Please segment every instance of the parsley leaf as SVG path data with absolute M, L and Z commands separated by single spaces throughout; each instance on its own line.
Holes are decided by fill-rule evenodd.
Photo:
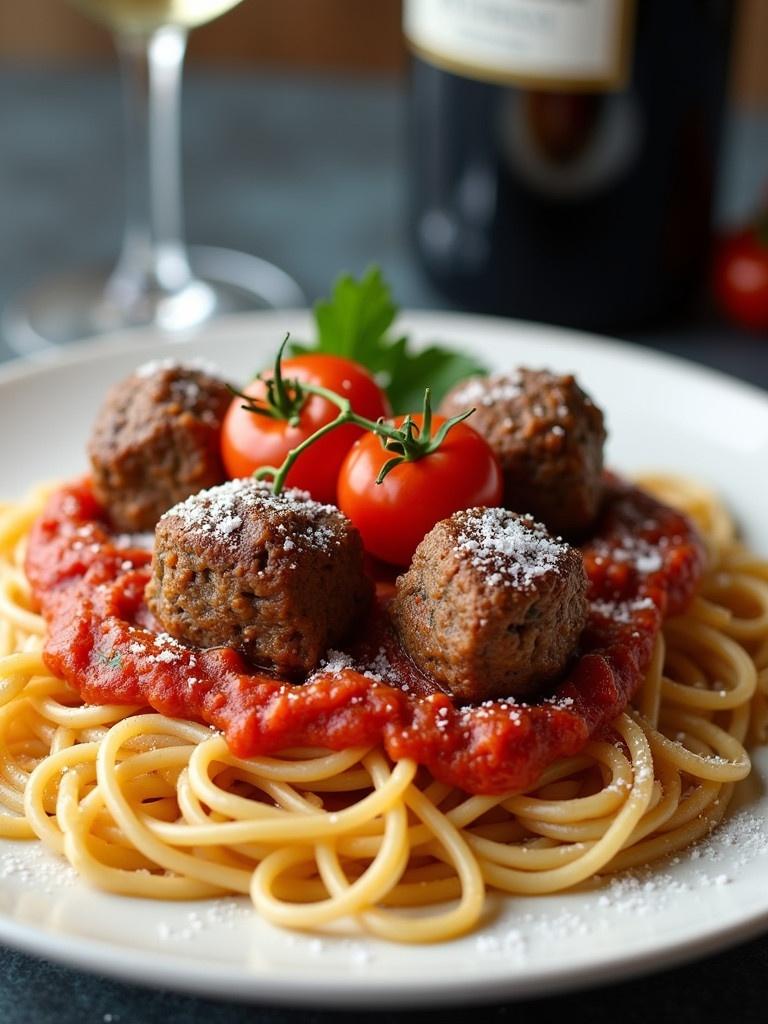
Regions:
M 384 281 L 379 268 L 370 268 L 358 282 L 348 274 L 340 276 L 334 286 L 331 300 L 319 300 L 315 305 L 314 314 L 318 332 L 318 346 L 320 350 L 352 358 L 380 360 L 383 354 L 381 344 L 395 319 L 398 310 L 391 297 L 390 289 Z
M 385 387 L 395 412 L 412 412 L 421 408 L 425 386 L 432 389 L 433 402 L 437 404 L 448 390 L 460 380 L 470 375 L 487 372 L 474 358 L 436 344 L 418 351 L 411 351 L 408 337 L 390 333 L 399 309 L 392 300 L 391 292 L 378 267 L 370 267 L 358 281 L 349 274 L 340 276 L 334 286 L 330 299 L 317 301 L 314 313 L 317 330 L 317 343 L 311 346 L 292 344 L 295 352 L 322 352 L 352 359 L 367 367 Z
M 487 368 L 468 355 L 434 345 L 414 353 L 405 352 L 393 382 L 387 390 L 395 412 L 411 412 L 420 410 L 423 404 L 425 388 L 430 388 L 434 408 L 449 390 L 460 381 L 470 376 L 487 373 Z
M 112 669 L 122 669 L 122 654 L 118 651 L 114 651 L 107 652 L 99 650 L 96 654 L 98 662 Z

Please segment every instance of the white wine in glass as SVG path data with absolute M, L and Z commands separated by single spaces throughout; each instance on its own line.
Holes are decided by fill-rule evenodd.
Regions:
M 96 19 L 104 22 L 117 31 L 150 32 L 165 25 L 176 25 L 189 29 L 214 19 L 238 4 L 241 0 L 73 0 L 74 4 Z
M 112 28 L 121 65 L 126 118 L 126 224 L 121 253 L 113 271 L 73 272 L 40 284 L 10 304 L 3 313 L 2 326 L 8 346 L 21 355 L 33 355 L 75 340 L 134 326 L 152 326 L 165 333 L 169 341 L 176 340 L 220 314 L 264 308 L 298 306 L 305 301 L 300 289 L 285 272 L 257 257 L 213 247 L 185 245 L 183 225 L 180 154 L 180 91 L 187 30 L 226 12 L 240 0 L 73 0 L 80 7 Z

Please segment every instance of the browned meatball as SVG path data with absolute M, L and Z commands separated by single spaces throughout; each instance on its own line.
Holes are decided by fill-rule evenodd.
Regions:
M 157 525 L 152 578 L 146 591 L 150 608 L 168 634 L 202 647 L 227 646 L 236 648 L 257 665 L 277 668 L 282 673 L 296 676 L 316 666 L 328 648 L 343 642 L 355 620 L 366 610 L 372 595 L 372 583 L 364 572 L 362 543 L 356 529 L 336 507 L 313 502 L 305 492 L 290 490 L 275 497 L 267 486 L 247 478 L 233 481 L 192 496 L 163 515 Z
M 110 390 L 97 416 L 88 446 L 95 492 L 108 509 L 115 527 L 130 532 L 152 529 L 162 513 L 191 494 L 226 480 L 226 475 L 220 455 L 221 424 L 232 397 L 225 383 L 201 369 L 166 360 L 146 364 Z
M 544 370 L 521 369 L 510 374 L 471 379 L 460 384 L 447 395 L 440 410 L 449 417 L 474 405 L 477 409 L 470 419 L 471 426 L 484 436 L 499 457 L 503 469 L 505 489 L 504 504 L 513 510 L 531 514 L 545 523 L 554 533 L 577 534 L 589 527 L 598 510 L 602 492 L 603 447 L 606 435 L 601 412 L 570 375 L 560 376 Z
M 469 701 L 530 694 L 561 671 L 573 653 L 587 616 L 587 580 L 580 553 L 564 542 L 555 540 L 541 524 L 501 508 L 472 508 L 439 522 L 418 546 L 409 570 L 398 579 L 391 611 L 404 646 L 417 665 L 456 696 Z

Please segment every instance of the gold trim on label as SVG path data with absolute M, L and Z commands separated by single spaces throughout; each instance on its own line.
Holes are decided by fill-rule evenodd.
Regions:
M 522 72 L 507 71 L 481 64 L 459 60 L 416 43 L 406 35 L 405 39 L 410 51 L 427 62 L 454 74 L 493 84 L 517 86 L 540 91 L 573 92 L 595 92 L 620 91 L 626 86 L 630 76 L 633 49 L 636 0 L 621 0 L 622 6 L 617 33 L 614 65 L 605 75 L 594 78 L 578 77 L 558 77 L 554 75 L 535 75 Z

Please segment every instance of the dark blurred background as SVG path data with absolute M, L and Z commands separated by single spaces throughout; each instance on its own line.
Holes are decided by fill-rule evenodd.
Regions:
M 409 184 L 415 140 L 405 132 L 409 58 L 401 28 L 401 0 L 245 0 L 223 16 L 191 32 L 185 80 L 183 138 L 187 236 L 191 242 L 244 250 L 272 260 L 298 280 L 310 302 L 327 291 L 332 275 L 345 268 L 358 273 L 370 262 L 380 262 L 403 306 L 477 308 L 587 326 L 648 341 L 647 328 L 666 322 L 695 328 L 700 341 L 695 356 L 723 365 L 717 316 L 704 281 L 695 306 L 647 324 L 635 315 L 597 321 L 512 305 L 508 310 L 466 300 L 460 288 L 443 287 L 438 274 L 425 272 L 424 252 L 417 254 L 408 225 Z M 66 0 L 0 0 L 0 303 L 64 268 L 108 264 L 117 256 L 124 222 L 122 124 L 116 58 L 110 33 Z M 732 225 L 753 216 L 768 182 L 768 4 L 763 0 L 736 1 L 727 114 L 716 188 L 715 218 L 719 225 Z M 659 344 L 689 355 L 689 344 L 680 333 L 674 342 L 661 338 Z M 686 54 L 686 36 L 666 44 L 671 53 Z M 10 355 L 0 339 L 0 357 Z
M 415 230 L 408 227 L 409 185 L 412 198 L 414 139 L 405 132 L 409 58 L 401 27 L 401 0 L 245 0 L 221 17 L 191 31 L 185 80 L 183 138 L 187 236 L 191 242 L 224 246 L 264 256 L 291 273 L 311 301 L 325 292 L 338 269 L 358 272 L 371 261 L 381 263 L 402 305 L 473 308 L 564 322 L 646 339 L 646 324 L 636 315 L 599 321 L 512 303 L 508 309 L 467 299 L 459 287 L 446 287 L 414 246 Z M 38 281 L 69 267 L 111 264 L 118 253 L 124 223 L 123 184 L 125 175 L 119 85 L 111 33 L 65 0 L 0 0 L 0 236 L 0 306 Z M 732 225 L 753 215 L 768 182 L 768 47 L 768 4 L 763 0 L 736 1 L 728 105 L 714 204 L 717 224 Z M 682 311 L 683 323 L 719 323 L 704 287 L 694 308 Z M 716 362 L 722 339 L 703 340 Z M 685 56 L 685 36 L 666 46 Z M 0 339 L 0 357 L 10 354 Z
M 219 19 L 194 30 L 189 46 L 190 63 L 239 65 L 268 69 L 326 71 L 356 74 L 404 74 L 408 58 L 400 26 L 401 0 L 247 0 Z M 5 61 L 65 64 L 112 61 L 114 56 L 109 33 L 62 0 L 0 0 L 0 58 Z M 768 107 L 768 4 L 763 0 L 741 0 L 734 50 L 731 98 L 738 107 Z
M 191 62 L 216 62 L 230 65 L 235 61 L 262 68 L 346 71 L 352 73 L 401 73 L 405 67 L 406 53 L 400 28 L 400 0 L 248 0 L 221 18 L 194 31 L 189 50 Z M 112 49 L 109 34 L 62 0 L 0 0 L 0 56 L 6 59 L 59 62 L 111 61 Z M 751 4 L 757 11 L 761 6 L 759 0 Z M 768 74 L 764 91 L 768 92 Z

